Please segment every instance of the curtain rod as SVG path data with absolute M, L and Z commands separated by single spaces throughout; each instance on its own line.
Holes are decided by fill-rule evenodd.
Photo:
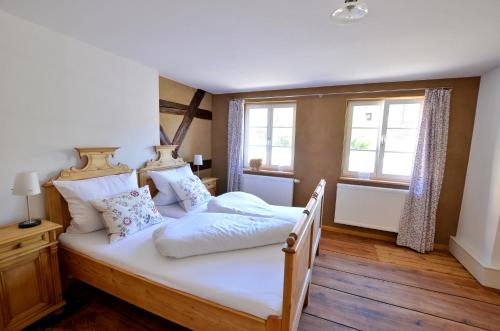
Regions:
M 314 96 L 319 97 L 335 95 L 365 94 L 379 93 L 398 92 L 421 91 L 423 91 L 430 88 L 411 88 L 409 89 L 392 89 L 382 90 L 360 91 L 353 91 L 335 92 L 321 93 L 303 94 L 280 96 L 272 96 L 254 97 L 250 97 L 242 98 L 245 100 L 260 100 L 271 99 L 294 98 L 307 97 Z M 432 87 L 432 89 L 445 89 L 452 90 L 452 87 Z

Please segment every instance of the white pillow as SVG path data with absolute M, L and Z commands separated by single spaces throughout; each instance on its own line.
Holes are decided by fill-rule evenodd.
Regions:
M 90 200 L 103 198 L 130 191 L 138 188 L 136 172 L 131 173 L 80 180 L 70 181 L 53 181 L 55 186 L 67 202 L 70 214 L 72 218 L 70 226 L 67 228 L 67 232 L 74 233 L 87 233 L 103 229 L 104 227 L 101 216 L 97 210 L 91 205 Z
M 179 200 L 177 196 L 173 190 L 170 183 L 181 179 L 193 175 L 190 165 L 186 164 L 185 166 L 161 171 L 149 171 L 149 174 L 159 192 L 155 197 L 154 201 L 156 205 L 168 205 L 179 202 Z
M 126 237 L 134 233 L 141 231 L 146 228 L 163 221 L 163 218 L 157 209 L 150 195 L 149 186 L 144 187 L 111 197 L 93 200 L 91 202 L 93 206 L 103 213 L 103 218 L 106 230 L 107 230 L 110 243 L 121 240 Z
M 167 206 L 172 204 L 177 203 L 177 197 L 175 196 L 175 202 L 172 203 L 171 200 L 170 195 L 165 194 L 161 192 L 159 192 L 154 196 L 153 200 L 156 206 Z M 174 196 L 175 194 L 175 192 L 174 191 Z
M 198 177 L 193 175 L 193 176 L 186 177 L 171 183 L 173 189 L 181 201 L 181 204 L 186 211 L 189 211 L 202 204 L 209 200 L 211 197 L 211 195 L 205 186 Z

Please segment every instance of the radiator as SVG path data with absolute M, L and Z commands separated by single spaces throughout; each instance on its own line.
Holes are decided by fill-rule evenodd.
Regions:
M 335 223 L 343 224 L 393 232 L 398 232 L 399 226 L 399 221 L 408 191 L 403 189 L 395 189 L 343 184 L 338 183 L 337 186 L 337 195 L 335 209 Z
M 284 206 L 292 206 L 293 200 L 294 178 L 286 178 L 266 176 L 257 175 L 243 174 L 241 186 L 241 191 L 253 194 L 259 197 L 270 204 Z

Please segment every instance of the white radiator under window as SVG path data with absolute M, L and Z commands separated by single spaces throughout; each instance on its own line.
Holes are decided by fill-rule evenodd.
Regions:
M 294 178 L 286 178 L 267 176 L 244 174 L 242 175 L 241 191 L 253 194 L 259 197 L 270 204 L 282 206 L 292 206 L 293 200 Z
M 343 224 L 374 229 L 394 232 L 398 232 L 399 228 L 399 222 L 408 190 L 363 186 L 359 185 L 339 184 L 337 186 L 337 195 L 335 209 L 335 223 Z

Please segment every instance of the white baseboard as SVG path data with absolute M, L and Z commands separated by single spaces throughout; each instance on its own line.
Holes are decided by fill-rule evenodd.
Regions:
M 449 251 L 482 285 L 493 288 L 500 289 L 500 267 L 486 265 L 476 256 L 472 253 L 471 249 L 467 249 L 465 245 L 455 236 L 450 236 Z
M 348 220 L 342 220 L 336 219 L 335 218 L 334 223 L 353 226 L 378 230 L 389 232 L 398 233 L 399 229 L 397 229 L 393 227 L 383 226 L 361 222 L 354 221 Z

